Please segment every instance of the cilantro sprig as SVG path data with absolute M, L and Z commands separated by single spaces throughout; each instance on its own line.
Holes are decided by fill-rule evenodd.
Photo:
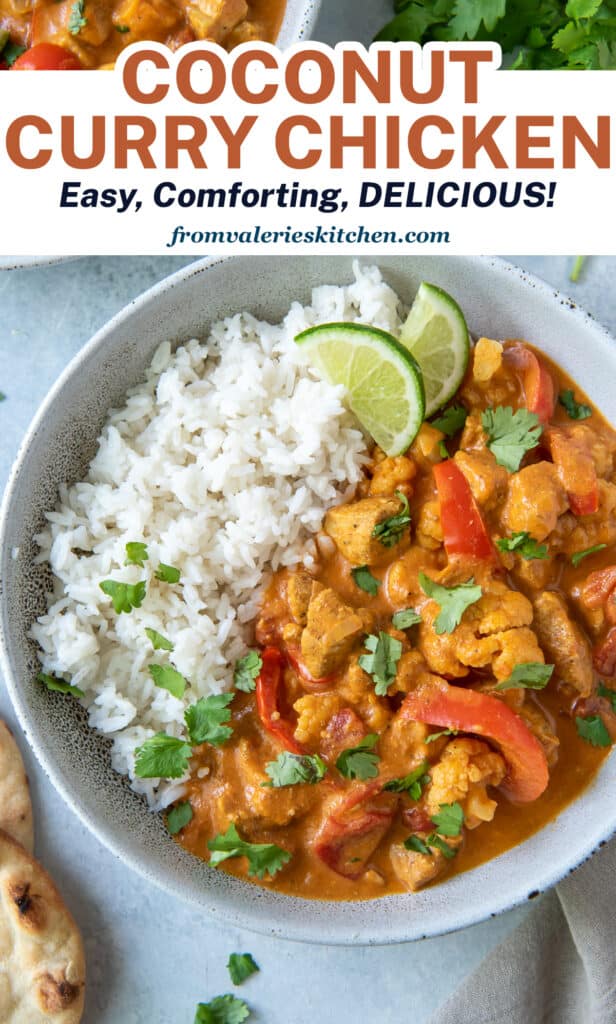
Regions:
M 65 680 L 61 680 L 50 674 L 41 672 L 37 675 L 36 679 L 46 687 L 48 691 L 57 692 L 64 694 L 69 694 L 80 698 L 85 696 L 84 692 L 78 687 L 71 684 Z
M 128 542 L 125 546 L 126 557 L 124 565 L 134 565 L 143 568 L 145 562 L 149 558 L 146 544 L 142 542 Z
M 575 722 L 577 731 L 580 737 L 595 747 L 606 747 L 611 746 L 612 741 L 609 733 L 602 719 L 599 715 L 585 716 L 587 717 L 576 716 Z
M 167 690 L 170 694 L 178 699 L 182 698 L 186 690 L 187 682 L 184 676 L 171 666 L 163 666 L 151 663 L 148 667 L 149 674 L 157 687 Z
M 432 816 L 431 820 L 435 824 L 438 834 L 448 837 L 455 837 L 460 835 L 464 822 L 464 812 L 462 807 L 457 801 L 450 804 L 441 803 L 439 813 Z
M 482 589 L 480 585 L 475 585 L 473 576 L 465 583 L 449 588 L 436 583 L 424 574 L 420 572 L 419 581 L 424 593 L 439 605 L 440 611 L 434 622 L 434 629 L 437 635 L 452 632 L 460 623 L 464 612 L 482 597 Z
M 421 623 L 421 616 L 412 608 L 400 610 L 392 616 L 392 625 L 397 629 L 404 631 L 414 625 Z
M 411 798 L 416 801 L 420 799 L 424 788 L 430 781 L 430 777 L 427 773 L 429 768 L 429 763 L 425 760 L 413 771 L 404 777 L 392 779 L 383 787 L 385 791 L 397 793 L 405 793 Z
M 211 852 L 210 865 L 215 867 L 230 858 L 246 857 L 248 861 L 248 875 L 262 879 L 267 875 L 273 878 L 291 859 L 291 853 L 274 844 L 253 844 L 242 839 L 237 830 L 236 826 L 232 823 L 225 834 L 220 834 L 208 841 L 208 848 Z
M 371 676 L 375 684 L 375 691 L 378 696 L 385 696 L 396 675 L 398 662 L 402 654 L 402 643 L 397 639 L 382 631 L 377 636 L 371 634 L 366 637 L 364 644 L 370 653 L 361 655 L 358 660 L 359 666 Z
M 173 584 L 180 583 L 181 573 L 178 568 L 160 562 L 158 567 L 154 575 L 158 581 Z
M 256 650 L 251 650 L 243 657 L 237 660 L 234 669 L 234 684 L 236 689 L 243 692 L 253 692 L 256 688 L 256 680 L 262 668 L 262 659 L 260 653 Z
M 322 780 L 326 773 L 328 767 L 318 755 L 299 755 L 284 751 L 278 755 L 277 760 L 266 764 L 265 770 L 271 781 L 261 784 L 266 787 L 283 788 L 305 783 L 313 785 Z
M 409 502 L 405 495 L 400 491 L 394 492 L 402 504 L 402 508 L 400 512 L 376 524 L 372 532 L 372 537 L 379 540 L 382 545 L 387 548 L 392 547 L 399 542 L 408 526 L 411 522 L 411 517 L 409 511 Z
M 259 972 L 260 968 L 250 953 L 231 953 L 229 959 L 227 966 L 231 980 L 234 985 L 239 986 L 251 976 L 255 973 Z
M 343 776 L 349 779 L 358 779 L 362 781 L 377 777 L 379 757 L 374 750 L 379 738 L 377 734 L 369 734 L 354 747 L 346 749 L 341 753 L 336 762 L 336 767 Z
M 151 643 L 154 650 L 163 650 L 171 652 L 174 650 L 174 644 L 160 633 L 154 629 L 147 627 L 145 629 L 145 633 Z
M 586 558 L 605 549 L 608 546 L 604 543 L 593 546 L 575 553 L 571 555 L 571 562 L 574 567 L 576 567 Z
M 160 732 L 151 737 L 135 750 L 135 775 L 140 778 L 180 778 L 187 773 L 192 749 L 190 744 L 184 740 Z
M 440 837 L 435 831 L 427 835 L 425 842 L 417 835 L 410 836 L 404 843 L 405 848 L 425 855 L 432 856 L 432 848 L 437 849 L 448 859 L 454 858 L 457 853 L 457 849 L 453 848 Z
M 171 835 L 176 835 L 191 821 L 194 815 L 190 801 L 184 801 L 174 806 L 167 814 L 166 821 L 167 829 Z
M 125 613 L 129 613 L 135 608 L 140 608 L 145 597 L 146 591 L 146 581 L 140 581 L 134 584 L 108 579 L 99 584 L 100 589 L 111 598 L 114 610 L 118 614 Z
M 581 420 L 586 419 L 592 416 L 592 408 L 586 404 L 577 402 L 572 389 L 566 389 L 559 393 L 558 401 L 561 406 L 565 409 L 570 419 L 577 420 Z
M 431 425 L 440 431 L 448 437 L 452 437 L 456 433 L 464 427 L 469 412 L 461 405 L 453 405 L 445 410 L 440 416 L 431 421 Z
M 85 16 L 85 0 L 75 0 L 70 10 L 68 25 L 68 29 L 71 35 L 78 35 L 81 30 L 87 25 L 87 20 Z
M 197 1007 L 194 1024 L 242 1024 L 251 1014 L 250 1008 L 244 1001 L 231 994 L 227 994 L 213 998 L 207 1003 L 199 1003 Z
M 505 537 L 496 541 L 497 548 L 504 552 L 516 553 L 526 560 L 542 560 L 548 558 L 549 554 L 547 545 L 538 543 L 527 531 L 514 532 L 510 537 Z
M 545 689 L 553 674 L 555 665 L 531 662 L 517 664 L 508 678 L 502 681 L 494 689 L 498 691 L 505 691 L 510 689 L 521 688 L 540 690 Z
M 542 428 L 537 415 L 525 409 L 520 409 L 514 412 L 511 407 L 498 406 L 484 410 L 481 418 L 483 427 L 488 439 L 488 447 L 498 463 L 512 473 L 518 470 L 524 456 L 538 445 L 542 432 Z
M 351 569 L 351 575 L 356 585 L 371 596 L 376 596 L 380 586 L 380 581 L 372 575 L 367 565 L 363 565 Z
M 234 698 L 234 693 L 225 693 L 201 698 L 195 703 L 186 708 L 184 717 L 190 741 L 194 745 L 208 743 L 214 746 L 220 746 L 227 742 L 233 732 L 232 727 L 226 724 L 231 720 L 231 711 L 229 706 Z

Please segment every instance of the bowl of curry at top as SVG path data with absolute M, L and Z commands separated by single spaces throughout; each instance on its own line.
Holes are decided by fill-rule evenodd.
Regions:
M 150 290 L 115 317 L 72 362 L 45 401 L 22 447 L 6 492 L 2 514 L 0 647 L 3 673 L 26 735 L 46 772 L 77 814 L 128 865 L 164 888 L 235 925 L 312 943 L 384 943 L 412 940 L 469 925 L 521 902 L 552 885 L 591 854 L 616 828 L 613 757 L 616 656 L 616 453 L 613 339 L 590 318 L 538 280 L 495 258 L 379 258 L 377 269 L 343 257 L 235 258 L 194 263 Z M 345 405 L 344 394 L 307 363 L 293 339 L 327 321 L 392 335 L 396 360 L 406 318 L 422 280 L 431 282 L 460 301 L 473 342 L 456 392 L 424 421 L 411 444 L 389 455 L 374 443 Z
M 63 70 L 112 68 L 122 49 L 134 42 L 157 41 L 176 49 L 187 42 L 206 40 L 217 43 L 229 50 L 241 43 L 263 41 L 276 44 L 282 48 L 309 37 L 317 16 L 321 0 L 213 0 L 203 3 L 195 0 L 43 0 L 35 3 L 21 0 L 9 0 L 0 13 L 0 69 Z

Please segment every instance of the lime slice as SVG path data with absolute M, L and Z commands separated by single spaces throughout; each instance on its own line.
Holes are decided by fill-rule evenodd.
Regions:
M 353 323 L 331 323 L 309 328 L 294 339 L 303 348 L 311 362 L 330 383 L 342 385 L 346 388 L 349 406 L 362 425 L 388 455 L 396 455 L 406 451 L 416 435 L 424 419 L 425 403 L 421 372 L 414 358 L 393 336 L 379 329 Z
M 419 364 L 423 377 L 426 401 L 426 416 L 430 416 L 451 399 L 462 383 L 468 364 L 470 344 L 467 326 L 461 310 L 453 298 L 439 287 L 423 282 L 419 288 L 408 317 L 402 328 L 400 341 L 408 348 Z

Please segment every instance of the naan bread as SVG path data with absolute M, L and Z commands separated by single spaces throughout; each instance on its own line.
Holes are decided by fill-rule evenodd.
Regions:
M 85 980 L 85 960 L 82 940 L 78 929 L 53 882 L 40 864 L 5 832 L 0 832 L 0 1021 L 4 1024 L 79 1024 L 83 1011 Z
M 18 747 L 7 725 L 0 719 L 0 828 L 14 838 L 29 852 L 33 853 L 33 817 L 28 780 Z

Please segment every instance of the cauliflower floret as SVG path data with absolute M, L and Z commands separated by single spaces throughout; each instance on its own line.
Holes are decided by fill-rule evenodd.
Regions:
M 431 550 L 435 550 L 441 547 L 443 542 L 443 533 L 440 516 L 440 503 L 435 499 L 424 503 L 419 511 L 416 532 L 416 541 L 424 548 Z
M 298 742 L 302 744 L 318 744 L 322 732 L 332 716 L 342 708 L 343 704 L 341 697 L 333 693 L 323 693 L 319 694 L 309 694 L 298 699 L 293 706 L 298 716 L 298 720 L 294 735 Z
M 337 692 L 346 704 L 350 704 L 368 727 L 371 732 L 382 732 L 388 725 L 391 715 L 388 704 L 376 695 L 373 682 L 368 674 L 359 666 L 357 658 L 353 658 L 337 687 Z
M 512 533 L 525 530 L 538 542 L 544 541 L 556 527 L 558 519 L 568 508 L 567 496 L 555 466 L 548 462 L 538 462 L 520 470 L 509 477 L 507 497 L 502 509 L 501 518 L 505 529 Z
M 487 796 L 486 786 L 499 786 L 507 773 L 503 756 L 490 749 L 483 741 L 462 738 L 451 741 L 447 746 L 439 762 L 431 770 L 431 784 L 426 794 L 426 806 L 428 813 L 432 816 L 438 813 L 442 804 L 460 803 L 463 807 L 466 827 L 473 829 L 483 822 L 492 820 L 498 803 Z
M 508 474 L 506 469 L 498 464 L 494 456 L 488 449 L 475 452 L 457 451 L 454 460 L 464 475 L 477 502 L 482 509 L 489 510 L 501 501 L 506 491 L 508 482 Z
M 403 456 L 388 457 L 379 462 L 375 467 L 370 484 L 369 494 L 379 496 L 392 496 L 398 490 L 410 497 L 412 493 L 411 483 L 417 472 L 417 466 L 410 458 Z
M 503 348 L 500 342 L 484 337 L 480 337 L 476 343 L 473 355 L 473 376 L 476 381 L 484 383 L 490 380 L 501 367 L 503 359 Z

